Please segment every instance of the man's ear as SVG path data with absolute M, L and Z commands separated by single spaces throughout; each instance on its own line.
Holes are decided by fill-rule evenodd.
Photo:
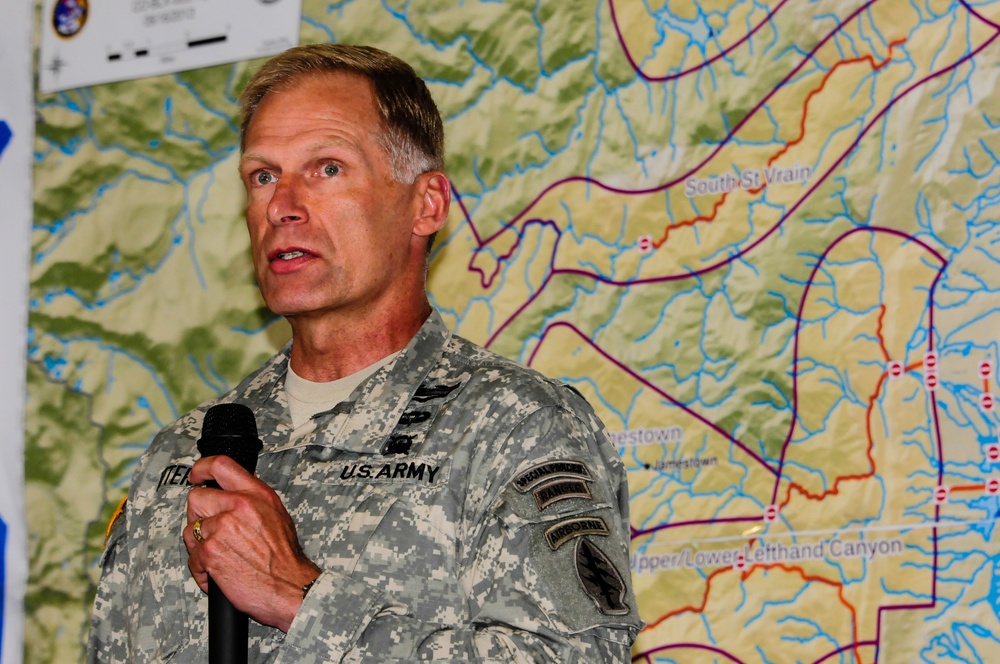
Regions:
M 420 175 L 415 183 L 420 197 L 420 205 L 417 216 L 415 217 L 412 231 L 414 235 L 425 237 L 432 235 L 441 229 L 446 224 L 450 208 L 451 192 L 450 181 L 442 171 L 434 170 Z

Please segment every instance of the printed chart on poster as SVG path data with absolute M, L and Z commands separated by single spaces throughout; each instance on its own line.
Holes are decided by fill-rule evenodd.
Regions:
M 301 13 L 301 0 L 249 0 L 239 3 L 210 0 L 46 0 L 41 15 L 40 89 L 46 93 L 89 85 L 147 77 L 274 54 L 297 44 Z

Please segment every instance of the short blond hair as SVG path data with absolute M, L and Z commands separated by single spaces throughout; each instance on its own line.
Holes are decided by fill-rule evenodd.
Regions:
M 391 54 L 371 46 L 323 43 L 294 47 L 270 59 L 253 75 L 240 96 L 239 105 L 241 115 L 240 144 L 242 153 L 248 127 L 260 103 L 268 93 L 292 86 L 299 78 L 328 73 L 350 73 L 366 79 L 370 84 L 382 131 L 376 139 L 389 158 L 392 178 L 398 182 L 411 183 L 422 173 L 444 167 L 444 134 L 441 116 L 426 85 L 409 64 Z

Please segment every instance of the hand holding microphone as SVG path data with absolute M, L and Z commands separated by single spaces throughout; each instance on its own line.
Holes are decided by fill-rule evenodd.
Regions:
M 212 617 L 216 607 L 230 605 L 232 610 L 246 614 L 258 622 L 287 631 L 302 600 L 302 587 L 319 575 L 319 569 L 306 558 L 299 547 L 295 526 L 277 494 L 266 484 L 251 474 L 260 448 L 252 412 L 239 404 L 223 404 L 227 410 L 245 410 L 244 415 L 235 415 L 238 429 L 232 430 L 233 413 L 224 413 L 218 421 L 211 408 L 207 414 L 199 446 L 202 456 L 193 466 L 189 479 L 194 486 L 189 493 L 184 539 L 189 555 L 188 566 L 199 586 L 209 594 L 209 641 L 211 650 L 215 623 Z M 210 655 L 211 662 L 238 662 L 246 659 L 218 660 Z M 241 648 L 245 651 L 246 637 L 240 632 Z M 241 465 L 249 455 L 251 464 L 249 469 Z M 217 595 L 211 591 L 209 577 L 218 590 Z M 225 454 L 233 445 L 237 448 L 231 457 Z M 248 413 L 252 430 L 244 423 Z M 216 424 L 226 422 L 220 434 Z M 197 523 L 199 538 L 194 532 Z M 235 617 L 230 614 L 223 622 Z

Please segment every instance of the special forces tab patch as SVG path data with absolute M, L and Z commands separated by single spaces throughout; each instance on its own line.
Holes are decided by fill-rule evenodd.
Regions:
M 602 517 L 579 517 L 564 519 L 545 529 L 544 537 L 551 550 L 555 551 L 568 541 L 586 535 L 592 535 L 609 536 L 610 530 Z
M 594 544 L 586 538 L 581 538 L 576 545 L 574 555 L 577 575 L 586 593 L 595 603 L 600 611 L 607 615 L 627 615 L 630 610 L 625 600 L 627 590 L 623 578 L 609 558 Z
M 582 462 L 574 460 L 559 460 L 543 462 L 531 467 L 514 479 L 514 484 L 518 491 L 525 493 L 547 480 L 558 478 L 575 478 L 587 481 L 593 481 L 593 478 L 587 466 Z

